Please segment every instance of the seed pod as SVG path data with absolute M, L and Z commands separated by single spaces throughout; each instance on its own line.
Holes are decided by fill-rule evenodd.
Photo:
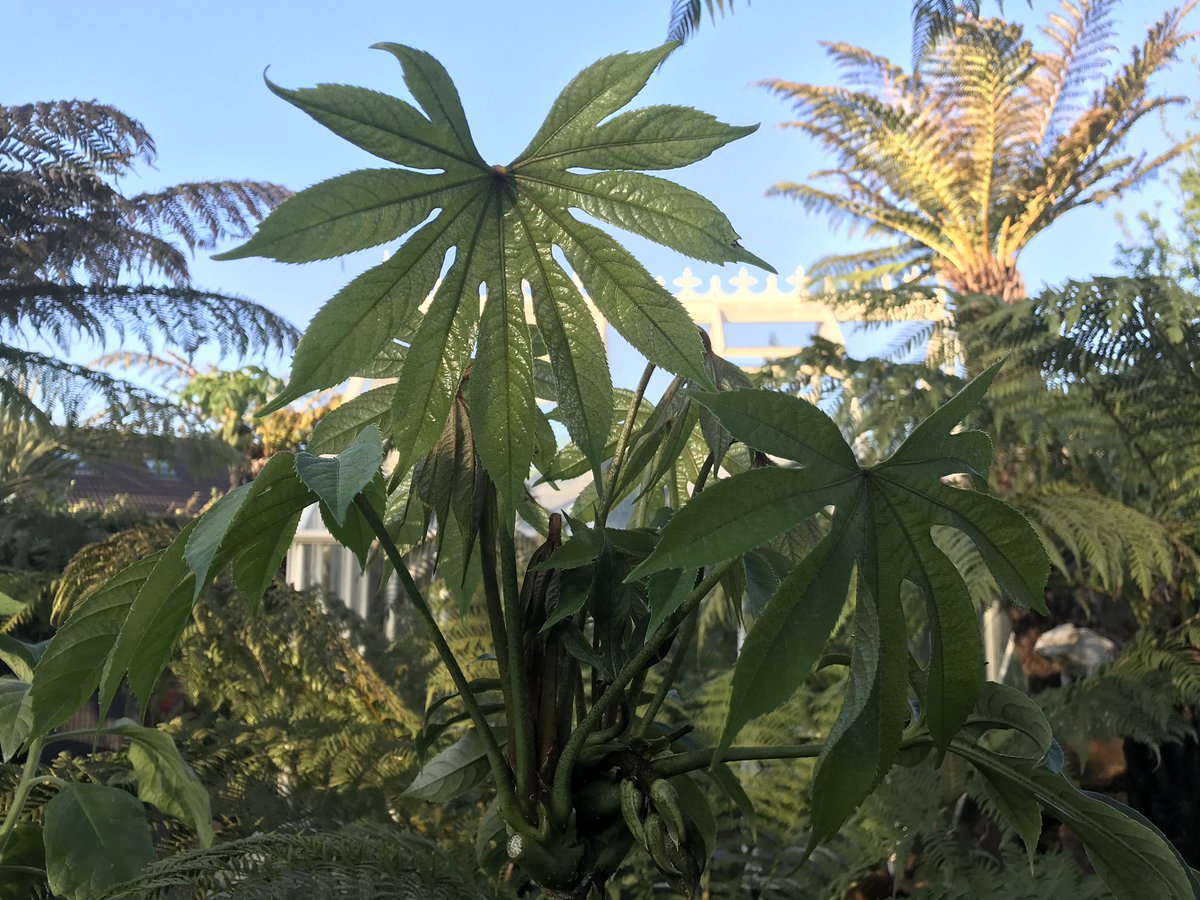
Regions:
M 650 784 L 650 797 L 655 809 L 663 819 L 679 842 L 683 841 L 685 834 L 685 827 L 683 815 L 679 805 L 679 797 L 675 788 L 665 779 L 657 779 Z
M 636 841 L 640 843 L 645 843 L 645 836 L 643 824 L 644 808 L 644 797 L 634 781 L 627 778 L 622 780 L 619 787 L 622 815 L 626 825 Z
M 674 843 L 661 817 L 656 813 L 649 813 L 644 822 L 644 844 L 654 864 L 665 874 L 669 876 L 678 876 L 682 874 L 674 864 L 668 853 L 668 846 Z

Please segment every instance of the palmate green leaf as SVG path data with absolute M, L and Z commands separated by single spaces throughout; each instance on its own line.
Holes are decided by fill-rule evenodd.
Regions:
M 527 149 L 508 165 L 488 165 L 475 148 L 457 92 L 443 68 L 429 55 L 395 44 L 377 45 L 397 58 L 416 105 L 361 88 L 325 84 L 309 90 L 271 89 L 352 143 L 406 169 L 358 171 L 317 185 L 282 204 L 249 242 L 224 258 L 262 255 L 289 262 L 317 260 L 409 236 L 387 261 L 352 281 L 319 311 L 299 345 L 288 385 L 266 411 L 370 369 L 376 356 L 401 340 L 407 345 L 396 385 L 378 389 L 394 399 L 389 407 L 373 395 L 318 429 L 317 447 L 339 449 L 348 424 L 378 422 L 394 441 L 402 475 L 435 443 L 469 367 L 466 393 L 481 462 L 512 508 L 517 506 L 540 442 L 534 431 L 534 355 L 545 346 L 562 421 L 597 473 L 603 459 L 612 417 L 612 391 L 603 345 L 583 295 L 557 259 L 560 250 L 599 310 L 632 345 L 660 367 L 708 386 L 699 334 L 681 305 L 608 234 L 575 218 L 574 208 L 698 259 L 763 264 L 742 248 L 728 220 L 709 201 L 668 181 L 628 170 L 669 168 L 697 161 L 754 129 L 731 127 L 695 110 L 669 106 L 621 113 L 675 45 L 605 58 L 580 73 L 562 92 Z M 529 334 L 524 292 L 530 292 L 537 334 Z M 599 171 L 584 175 L 568 171 L 576 166 Z
M 90 783 L 65 783 L 45 807 L 43 832 L 47 875 L 51 891 L 67 900 L 98 900 L 111 888 L 136 876 L 156 856 L 142 803 L 124 790 Z
M 137 783 L 139 799 L 188 824 L 197 834 L 203 847 L 211 846 L 213 838 L 211 807 L 207 790 L 194 771 L 183 759 L 171 736 L 161 729 L 144 727 L 125 719 L 108 729 L 130 740 L 128 755 Z
M 964 531 L 977 545 L 1001 587 L 1019 604 L 1043 609 L 1041 590 L 1050 565 L 1036 533 L 1015 511 L 983 494 L 949 485 L 942 479 L 957 473 L 984 475 L 989 455 L 986 439 L 974 432 L 951 433 L 951 429 L 978 402 L 995 372 L 994 368 L 981 375 L 914 432 L 892 457 L 870 468 L 861 468 L 832 421 L 808 402 L 789 396 L 756 391 L 693 393 L 735 438 L 757 450 L 796 461 L 801 467 L 752 470 L 714 483 L 672 518 L 653 554 L 633 573 L 636 578 L 669 568 L 696 567 L 743 555 L 827 507 L 834 507 L 829 531 L 814 551 L 782 582 L 747 637 L 734 672 L 730 709 L 722 742 L 727 745 L 746 722 L 781 705 L 809 674 L 838 618 L 853 576 L 859 579 L 852 689 L 818 767 L 814 795 L 829 799 L 813 811 L 817 838 L 825 836 L 858 804 L 891 765 L 907 714 L 907 651 L 901 604 L 902 583 L 908 580 L 924 594 L 929 608 L 931 647 L 923 719 L 943 752 L 972 711 L 984 682 L 982 649 L 974 611 L 960 574 L 934 544 L 930 532 L 935 525 L 949 525 Z M 847 747 L 866 755 L 849 765 Z

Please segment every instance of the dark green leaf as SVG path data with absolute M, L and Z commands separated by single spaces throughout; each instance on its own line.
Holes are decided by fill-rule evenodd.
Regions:
M 125 568 L 91 595 L 50 641 L 35 670 L 30 694 L 33 714 L 32 734 L 41 735 L 62 724 L 84 705 L 97 688 L 105 663 L 136 596 L 161 557 L 160 553 Z
M 31 644 L 21 641 L 9 634 L 0 633 L 0 661 L 7 665 L 14 675 L 18 678 L 25 681 L 31 681 L 34 668 L 49 642 L 40 642 L 36 644 Z
M 256 605 L 278 572 L 291 541 L 303 510 L 318 499 L 297 476 L 294 456 L 284 453 L 273 456 L 252 484 L 249 495 L 228 533 L 222 547 L 222 555 L 231 558 L 232 575 L 237 588 Z
M 988 681 L 981 691 L 974 710 L 967 723 L 970 730 L 982 733 L 989 730 L 1000 731 L 1004 742 L 998 745 L 988 743 L 988 749 L 995 753 L 1036 762 L 1042 761 L 1050 751 L 1054 741 L 1052 729 L 1041 708 L 1023 692 L 1013 687 Z M 985 744 L 988 736 L 984 735 Z
M 336 541 L 353 552 L 360 565 L 360 569 L 365 573 L 371 548 L 376 538 L 375 532 L 357 505 L 353 505 L 348 509 L 344 521 L 339 522 L 328 509 L 324 502 L 320 502 L 319 509 L 322 521 Z M 378 471 L 374 478 L 364 488 L 361 493 L 380 518 L 385 514 L 386 490 L 382 473 Z
M 198 776 L 184 760 L 170 735 L 156 728 L 147 728 L 128 721 L 123 721 L 110 728 L 116 733 L 129 739 L 128 755 L 137 782 L 138 798 L 189 825 L 197 834 L 202 846 L 209 847 L 213 840 L 212 817 L 208 793 Z
M 47 873 L 51 890 L 68 900 L 97 900 L 115 885 L 131 879 L 156 858 L 142 803 L 123 790 L 95 784 L 66 783 L 45 807 L 43 830 Z
M 953 487 L 942 479 L 956 473 L 975 473 L 987 462 L 976 433 L 949 433 L 949 428 L 977 401 L 996 371 L 991 368 L 930 419 L 941 431 L 922 424 L 891 458 L 870 468 L 861 468 L 833 422 L 812 404 L 787 395 L 745 390 L 691 395 L 711 410 L 733 437 L 754 449 L 793 459 L 803 468 L 751 470 L 713 484 L 678 513 L 664 529 L 659 547 L 634 573 L 635 578 L 668 568 L 699 566 L 745 554 L 799 524 L 827 505 L 834 508 L 832 531 L 815 553 L 782 583 L 749 635 L 735 668 L 733 700 L 723 740 L 728 743 L 744 723 L 780 705 L 806 676 L 836 621 L 851 574 L 857 568 L 881 619 L 894 623 L 879 633 L 890 642 L 904 637 L 901 596 L 906 580 L 925 593 L 930 611 L 932 652 L 929 672 L 924 676 L 927 723 L 940 749 L 944 751 L 973 708 L 983 682 L 983 659 L 973 606 L 960 574 L 932 541 L 931 528 L 948 524 L 971 537 L 1003 588 L 1019 603 L 1038 605 L 1049 563 L 1037 535 L 1023 518 L 1001 502 L 975 491 Z M 893 666 L 890 650 L 883 669 L 900 673 L 895 684 L 890 674 L 855 693 L 860 710 L 843 728 L 867 728 L 869 716 L 887 714 L 879 723 L 898 728 L 889 697 L 907 682 L 905 667 Z M 882 766 L 896 732 L 862 738 L 879 751 Z M 846 794 L 857 804 L 860 784 Z
M 350 506 L 358 494 L 376 477 L 383 460 L 383 440 L 377 426 L 368 425 L 354 442 L 337 456 L 323 457 L 304 452 L 297 455 L 295 463 L 298 476 L 326 505 L 338 523 L 343 524 Z
M 484 743 L 473 728 L 456 742 L 439 753 L 427 762 L 404 793 L 406 797 L 440 803 L 449 802 L 483 783 L 490 776 Z M 497 740 L 503 743 L 504 737 L 502 732 L 497 734 Z
M 963 747 L 956 743 L 951 750 L 967 759 L 995 785 L 1002 785 L 1007 792 L 1031 795 L 1059 821 L 1068 826 L 1082 843 L 1095 870 L 1118 900 L 1140 900 L 1151 897 L 1167 900 L 1195 900 L 1194 881 L 1188 868 L 1161 834 L 1107 799 L 1102 800 L 1079 791 L 1064 776 L 1027 764 L 1014 766 L 986 751 L 973 747 Z
M 211 577 L 217 573 L 212 571 L 214 562 L 220 547 L 246 499 L 250 496 L 253 484 L 244 484 L 228 492 L 201 516 L 186 545 L 184 555 L 188 566 L 194 574 L 195 580 L 193 601 L 197 600 Z
M 885 776 L 895 760 L 907 714 L 906 673 L 908 657 L 902 612 L 898 605 L 881 604 L 868 590 L 869 575 L 859 574 L 851 668 L 845 702 L 820 755 L 813 780 L 810 847 L 831 837 Z
M 30 683 L 6 676 L 0 678 L 0 760 L 8 762 L 29 737 L 33 724 L 31 704 L 29 697 Z
M 771 467 L 751 471 L 710 484 L 670 522 L 653 554 L 634 571 L 634 577 L 643 577 L 658 570 L 698 566 L 734 558 L 763 545 L 776 535 L 822 510 L 838 495 L 826 484 L 816 484 L 800 470 Z
M 159 555 L 153 568 L 141 586 L 131 605 L 106 662 L 100 683 L 99 700 L 101 715 L 107 713 L 122 678 L 128 673 L 130 689 L 143 701 L 149 698 L 192 611 L 195 577 L 184 557 L 187 544 L 199 522 L 193 520 L 180 533 L 170 546 Z
M 41 825 L 28 822 L 20 822 L 9 835 L 6 845 L 0 849 L 0 872 L 4 873 L 0 883 L 0 900 L 27 900 L 38 895 L 35 888 L 45 883 L 44 877 L 36 871 L 17 871 L 11 867 L 19 867 L 30 870 L 45 870 L 45 854 Z
M 1042 813 L 1036 798 L 1031 794 L 1023 791 L 1009 781 L 995 778 L 983 770 L 979 771 L 986 794 L 1005 822 L 1023 842 L 1032 866 L 1042 828 Z

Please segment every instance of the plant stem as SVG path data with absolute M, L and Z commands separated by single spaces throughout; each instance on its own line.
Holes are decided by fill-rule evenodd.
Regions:
M 667 778 L 709 767 L 715 759 L 722 762 L 753 760 L 776 760 L 818 757 L 826 745 L 822 741 L 794 745 L 731 747 L 723 750 L 709 749 L 686 752 L 654 760 L 652 764 L 656 772 L 662 777 Z
M 566 746 L 555 770 L 551 796 L 551 813 L 553 821 L 562 828 L 571 814 L 571 777 L 576 760 L 588 737 L 601 723 L 607 711 L 617 700 L 636 675 L 655 657 L 661 647 L 687 616 L 691 614 L 720 580 L 737 563 L 736 558 L 714 566 L 674 613 L 665 620 L 637 653 L 624 665 L 577 726 Z
M 698 614 L 694 611 L 685 621 L 680 636 L 680 643 L 665 673 L 647 710 L 636 729 L 637 734 L 644 737 L 651 727 L 681 669 L 682 665 L 698 626 Z
M 681 669 L 687 652 L 698 626 L 698 615 L 693 613 L 685 621 L 678 648 L 648 709 L 637 729 L 638 734 L 645 736 L 652 724 Z M 693 499 L 703 490 L 715 464 L 714 454 L 710 452 L 706 457 L 698 473 L 692 492 Z
M 514 756 L 518 799 L 524 809 L 531 808 L 534 797 L 535 770 L 533 724 L 531 713 L 531 702 L 526 675 L 524 637 L 513 534 L 514 521 L 511 517 L 497 529 L 502 570 L 500 581 L 507 638 L 506 645 L 497 646 L 497 655 L 506 651 L 508 659 L 508 673 L 511 684 L 512 719 L 514 729 L 508 738 L 514 742 Z M 489 489 L 493 510 L 499 511 L 494 485 Z
M 625 459 L 636 422 L 637 414 L 655 368 L 654 364 L 648 363 L 634 392 L 619 436 L 607 474 L 604 492 L 596 522 L 598 528 L 602 528 L 605 524 L 614 502 L 620 472 Z
M 499 566 L 496 557 L 495 523 L 494 509 L 484 509 L 480 531 L 480 544 L 482 579 L 486 608 L 493 645 L 496 649 L 496 659 L 505 712 L 508 734 L 516 735 L 512 692 L 512 685 L 509 675 L 509 657 L 499 649 L 508 646 L 508 635 L 498 579 Z
M 5 850 L 29 795 L 37 780 L 36 773 L 44 740 L 40 737 L 31 741 L 27 754 L 27 758 L 14 794 L 12 803 L 0 828 L 0 855 Z
M 512 824 L 520 808 L 513 791 L 512 774 L 493 732 L 470 687 L 469 683 L 426 601 L 415 582 L 402 556 L 375 510 L 364 496 L 360 494 L 355 497 L 355 503 L 375 534 L 401 582 L 412 605 L 426 625 L 439 656 L 449 672 L 484 746 L 489 765 L 497 785 L 499 803 Z

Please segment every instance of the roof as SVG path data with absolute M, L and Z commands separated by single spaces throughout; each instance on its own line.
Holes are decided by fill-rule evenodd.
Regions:
M 223 466 L 198 463 L 196 449 L 190 440 L 174 440 L 166 452 L 154 455 L 92 456 L 81 459 L 67 493 L 68 503 L 90 502 L 98 504 L 109 504 L 119 499 L 129 507 L 153 515 L 171 516 L 195 510 L 211 499 L 214 493 L 223 493 L 231 488 L 229 473 Z

